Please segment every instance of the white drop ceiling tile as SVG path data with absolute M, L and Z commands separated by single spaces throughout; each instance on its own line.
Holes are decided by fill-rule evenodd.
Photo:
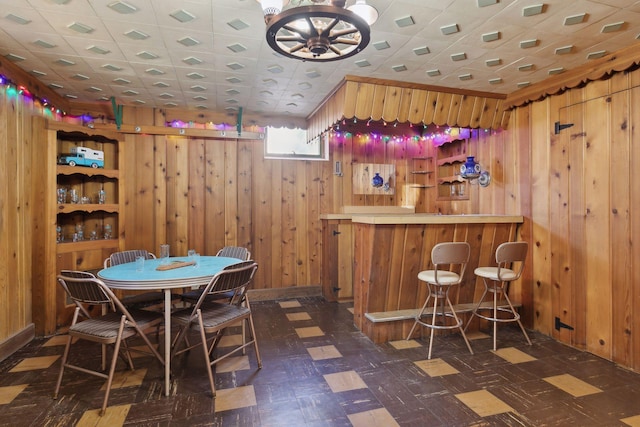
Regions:
M 180 2 L 164 0 L 154 0 L 152 6 L 155 16 L 157 24 L 162 28 L 173 28 L 206 31 L 210 31 L 212 27 L 211 24 L 213 19 L 212 12 L 211 2 Z M 170 14 L 181 9 L 195 16 L 195 20 L 183 23 L 170 16 Z
M 265 26 L 263 15 L 261 10 L 259 2 L 256 10 L 249 11 L 233 7 L 234 8 L 222 7 L 214 7 L 213 20 L 208 29 L 213 29 L 214 33 L 236 35 L 247 38 L 251 38 L 257 40 L 264 38 Z M 248 28 L 237 30 L 227 24 L 237 19 L 248 25 Z
M 96 14 L 100 16 L 107 21 L 111 21 L 122 22 L 132 24 L 155 24 L 155 13 L 152 0 L 122 0 L 126 3 L 138 9 L 136 12 L 130 13 L 120 13 L 108 7 L 108 5 L 113 3 L 117 0 L 89 0 Z
M 41 12 L 45 15 L 51 13 L 65 13 L 78 16 L 87 15 L 93 15 L 94 11 L 92 5 L 87 1 L 77 2 L 79 1 L 71 1 L 64 5 L 57 4 L 50 0 L 31 0 L 25 1 L 23 0 L 19 2 L 21 6 L 30 7 Z M 15 5 L 16 0 L 2 0 L 1 4 L 11 4 Z
M 412 4 L 403 0 L 394 2 L 394 7 L 383 11 L 378 8 L 379 15 L 378 20 L 371 27 L 372 31 L 372 35 L 379 33 L 393 33 L 411 36 L 416 34 L 421 31 L 423 27 L 430 23 L 434 18 L 444 11 L 440 8 L 431 8 L 422 4 Z M 396 20 L 410 15 L 416 24 L 404 27 L 398 27 Z
M 163 39 L 163 29 L 157 25 L 136 23 L 136 24 L 114 20 L 107 20 L 105 23 L 109 33 L 114 40 L 119 43 L 144 45 L 148 43 L 162 43 Z M 125 35 L 125 34 L 133 30 L 136 30 L 148 35 L 149 38 L 142 40 L 133 39 Z

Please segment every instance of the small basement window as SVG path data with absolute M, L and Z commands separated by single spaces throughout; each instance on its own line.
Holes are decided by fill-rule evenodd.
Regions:
M 265 137 L 265 158 L 274 159 L 290 159 L 313 160 L 328 160 L 328 139 L 323 136 L 319 136 L 308 142 L 307 133 L 306 129 L 294 128 L 296 129 L 267 127 Z

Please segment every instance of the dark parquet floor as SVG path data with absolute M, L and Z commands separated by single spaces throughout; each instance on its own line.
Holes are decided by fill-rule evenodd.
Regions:
M 305 298 L 297 300 L 252 302 L 263 366 L 259 371 L 253 349 L 218 366 L 216 376 L 218 395 L 214 401 L 209 394 L 207 378 L 196 350 L 173 361 L 170 397 L 164 397 L 161 366 L 151 357 L 136 357 L 136 371 L 128 371 L 122 362 L 118 367 L 121 374 L 111 395 L 107 415 L 99 417 L 96 410 L 101 406 L 103 380 L 72 371 L 66 373 L 58 400 L 51 399 L 63 348 L 61 338 L 37 339 L 0 363 L 0 426 L 261 426 L 583 426 L 640 426 L 640 376 L 593 355 L 573 349 L 537 333 L 530 333 L 533 345 L 528 346 L 519 330 L 510 326 L 501 326 L 498 333 L 498 352 L 492 352 L 492 339 L 485 335 L 475 336 L 471 342 L 475 355 L 469 354 L 462 338 L 455 334 L 435 338 L 432 360 L 426 361 L 427 340 L 401 341 L 376 345 L 354 328 L 349 304 L 329 303 L 320 298 Z M 99 348 L 79 342 L 72 357 L 99 362 Z

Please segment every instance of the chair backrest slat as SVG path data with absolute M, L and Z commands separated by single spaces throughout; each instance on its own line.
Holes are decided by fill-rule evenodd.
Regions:
M 255 261 L 249 260 L 230 265 L 226 267 L 214 276 L 204 290 L 199 300 L 194 307 L 194 313 L 204 302 L 208 294 L 233 293 L 233 297 L 229 300 L 235 304 L 241 303 L 245 292 L 248 290 L 258 265 Z
M 251 256 L 250 252 L 246 248 L 242 247 L 232 246 L 226 246 L 219 250 L 216 256 L 236 258 L 242 260 L 249 260 Z
M 139 249 L 135 250 L 128 250 L 124 251 L 116 252 L 110 255 L 104 262 L 104 268 L 121 264 L 135 262 L 137 257 L 142 256 L 146 259 L 152 259 L 157 257 L 154 254 L 143 249 Z

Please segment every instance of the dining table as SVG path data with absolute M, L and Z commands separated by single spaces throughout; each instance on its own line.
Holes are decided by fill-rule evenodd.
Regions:
M 143 266 L 135 262 L 125 263 L 102 269 L 96 275 L 109 287 L 113 289 L 137 291 L 145 291 L 160 290 L 164 291 L 164 325 L 165 329 L 164 340 L 165 395 L 169 397 L 170 387 L 171 331 L 172 290 L 196 287 L 207 285 L 214 276 L 227 266 L 243 261 L 235 258 L 215 256 L 200 256 L 195 260 L 185 257 L 173 257 L 144 260 Z

